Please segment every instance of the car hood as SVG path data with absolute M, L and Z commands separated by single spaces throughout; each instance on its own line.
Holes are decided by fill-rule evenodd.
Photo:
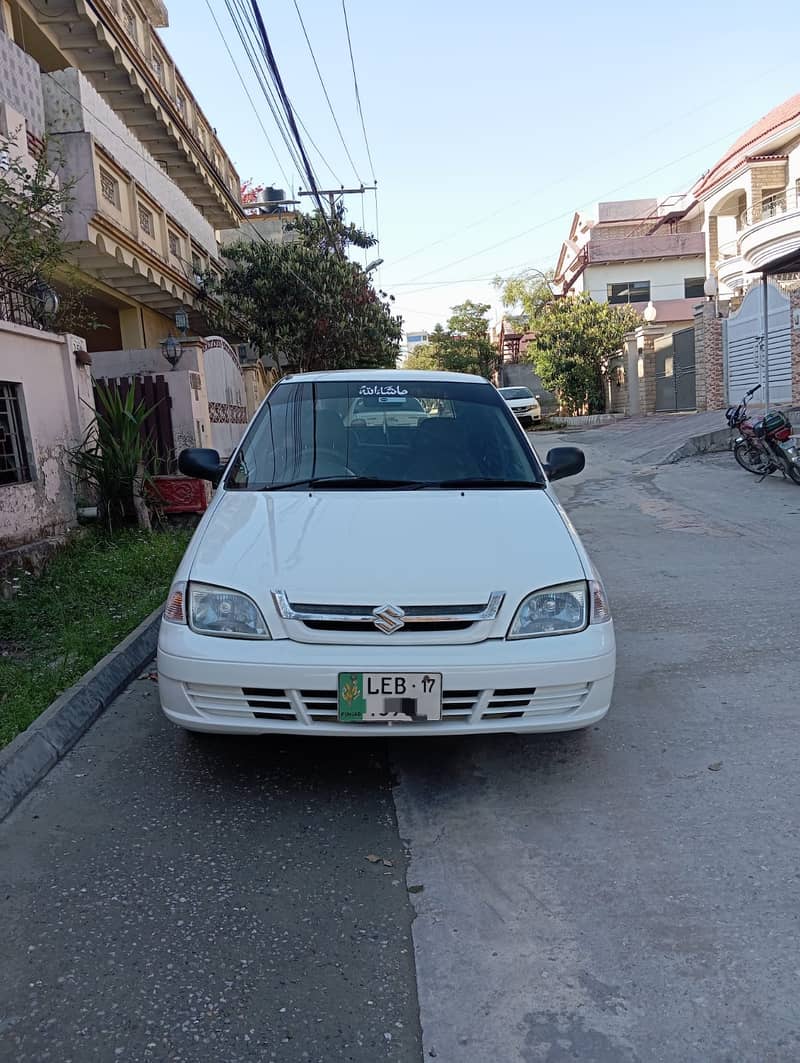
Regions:
M 374 492 L 328 491 L 224 492 L 211 513 L 190 565 L 189 579 L 244 591 L 271 614 L 270 591 L 283 589 L 291 602 L 378 606 L 389 602 L 401 605 L 484 604 L 494 590 L 505 592 L 507 607 L 534 589 L 586 577 L 578 550 L 555 504 L 545 490 L 471 490 Z

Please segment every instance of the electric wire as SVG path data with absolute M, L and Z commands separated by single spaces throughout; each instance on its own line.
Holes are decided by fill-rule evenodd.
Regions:
M 307 44 L 307 45 L 333 121 L 348 160 L 360 185 L 364 183 L 358 173 L 358 169 L 353 159 L 345 139 L 322 74 L 297 0 L 292 0 Z
M 346 2 L 342 0 L 342 7 L 346 31 L 350 60 L 354 83 L 355 96 L 363 134 L 373 184 L 376 184 L 375 170 L 372 158 L 363 112 L 354 57 L 348 17 L 347 13 Z

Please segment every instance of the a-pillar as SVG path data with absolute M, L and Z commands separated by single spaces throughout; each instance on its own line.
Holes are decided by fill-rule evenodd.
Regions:
M 725 397 L 724 367 L 722 333 L 722 320 L 719 316 L 715 301 L 709 300 L 696 310 L 694 326 L 695 335 L 696 397 L 696 410 L 703 411 L 724 408 L 726 404 Z
M 644 414 L 656 413 L 656 381 L 655 340 L 665 332 L 664 326 L 654 325 L 643 325 L 636 328 L 635 335 L 638 355 L 637 368 L 637 375 L 639 386 L 639 394 L 640 412 Z
M 800 406 L 800 288 L 790 291 L 791 337 L 791 358 L 792 372 L 791 376 L 792 388 L 792 403 Z

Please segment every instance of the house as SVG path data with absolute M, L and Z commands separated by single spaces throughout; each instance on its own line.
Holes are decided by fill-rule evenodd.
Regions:
M 40 157 L 47 136 L 48 163 L 61 181 L 73 185 L 73 209 L 64 217 L 70 255 L 96 321 L 80 340 L 45 333 L 41 321 L 19 319 L 20 293 L 0 291 L 0 458 L 6 470 L 0 478 L 0 549 L 60 534 L 75 521 L 75 498 L 70 500 L 64 448 L 82 436 L 92 376 L 115 380 L 148 374 L 176 409 L 175 397 L 166 381 L 183 352 L 178 332 L 195 337 L 181 368 L 183 380 L 177 406 L 185 410 L 180 433 L 172 424 L 172 442 L 204 442 L 217 436 L 230 446 L 242 433 L 254 395 L 248 396 L 237 350 L 208 334 L 207 306 L 222 268 L 217 231 L 237 228 L 245 217 L 240 201 L 240 178 L 156 31 L 169 22 L 162 0 L 108 0 L 94 5 L 68 0 L 49 6 L 45 16 L 36 0 L 0 0 L 0 130 L 17 156 Z
M 771 401 L 800 403 L 800 94 L 796 94 L 776 107 L 747 130 L 699 179 L 692 190 L 702 212 L 707 271 L 716 276 L 716 304 L 721 318 L 707 329 L 704 397 L 707 408 L 723 408 L 755 383 L 769 384 Z M 767 275 L 769 375 L 763 355 L 764 339 L 763 291 L 759 291 L 762 277 Z
M 557 296 L 573 292 L 586 292 L 596 301 L 618 305 L 629 304 L 642 312 L 652 304 L 659 324 L 681 326 L 693 320 L 694 308 L 704 297 L 705 265 L 705 241 L 702 229 L 702 214 L 691 195 L 677 195 L 661 200 L 652 198 L 598 203 L 594 219 L 576 213 L 558 259 L 552 288 Z
M 598 203 L 592 217 L 576 212 L 559 255 L 551 288 L 557 296 L 586 292 L 594 300 L 615 305 L 630 305 L 642 315 L 642 325 L 629 336 L 625 349 L 610 365 L 606 400 L 609 411 L 619 413 L 670 411 L 695 408 L 693 325 L 697 307 L 703 303 L 707 275 L 702 211 L 693 195 L 680 193 L 662 199 L 648 198 Z M 676 365 L 685 354 L 687 363 L 676 373 Z

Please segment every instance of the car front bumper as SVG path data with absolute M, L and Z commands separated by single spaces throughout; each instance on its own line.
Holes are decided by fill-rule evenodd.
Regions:
M 541 420 L 541 407 L 527 407 L 514 409 L 512 406 L 512 411 L 520 421 L 528 421 L 535 422 Z
M 586 727 L 605 717 L 611 701 L 615 667 L 615 643 L 612 623 L 594 625 L 579 634 L 519 641 L 491 640 L 478 644 L 401 646 L 307 644 L 288 640 L 246 641 L 199 636 L 179 624 L 162 623 L 158 655 L 159 690 L 163 712 L 172 722 L 188 730 L 248 734 L 273 733 L 354 737 L 564 731 Z M 339 672 L 438 672 L 443 678 L 442 720 L 416 723 L 339 723 L 337 705 Z

